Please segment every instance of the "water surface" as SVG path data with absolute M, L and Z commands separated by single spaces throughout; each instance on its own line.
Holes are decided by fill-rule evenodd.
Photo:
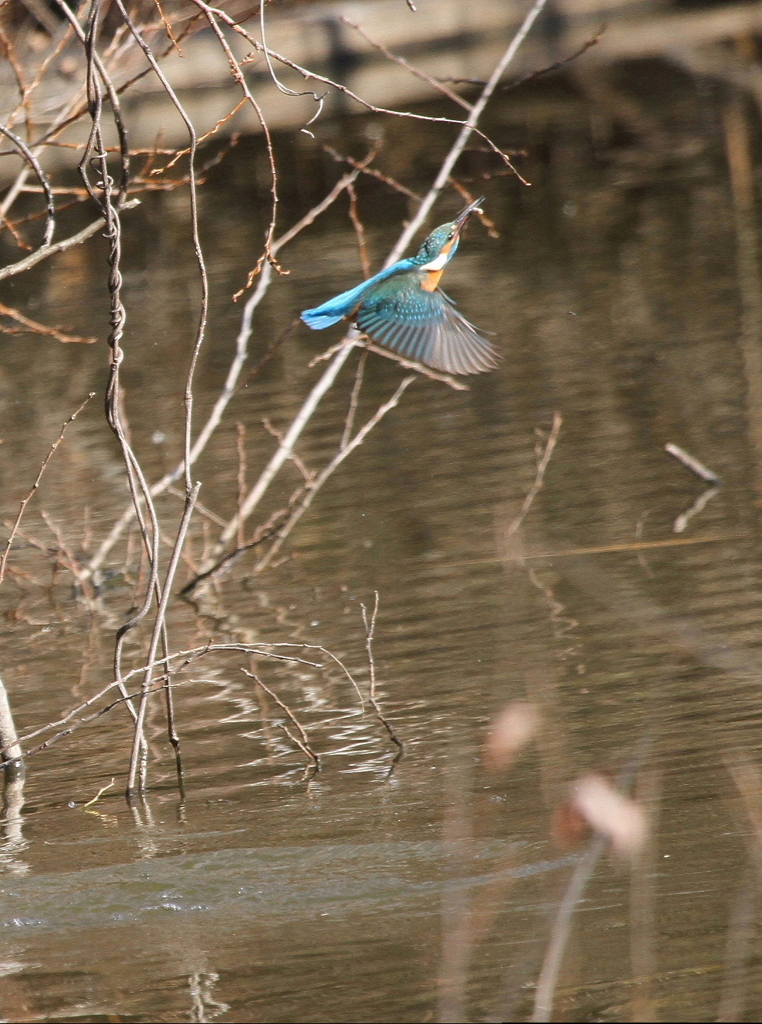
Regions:
M 548 823 L 571 782 L 587 770 L 627 775 L 651 815 L 655 841 L 635 872 L 604 856 L 577 910 L 553 1019 L 717 1019 L 757 1019 L 762 991 L 743 966 L 757 960 L 754 802 L 759 799 L 760 383 L 756 371 L 757 213 L 740 205 L 726 166 L 728 96 L 665 67 L 624 74 L 621 89 L 664 127 L 669 146 L 651 148 L 570 82 L 500 99 L 488 126 L 498 144 L 524 150 L 528 189 L 476 150 L 462 162 L 500 236 L 474 223 L 445 284 L 468 318 L 495 335 L 504 360 L 462 392 L 421 379 L 329 482 L 284 549 L 286 560 L 261 575 L 244 559 L 222 580 L 214 604 L 174 602 L 169 616 L 175 650 L 226 638 L 325 645 L 368 687 L 362 607 L 380 599 L 374 647 L 378 700 L 406 748 L 399 764 L 384 727 L 339 671 L 221 656 L 197 663 L 176 691 L 186 793 L 180 798 L 159 702 L 150 711 L 150 790 L 130 808 L 122 797 L 130 730 L 119 708 L 30 759 L 22 819 L 5 821 L 0 1014 L 12 1020 L 526 1020 L 554 914 L 580 852 L 556 847 Z M 114 632 L 130 609 L 139 549 L 115 549 L 97 611 L 79 602 L 72 580 L 32 544 L 67 544 L 82 559 L 95 548 L 127 500 L 123 468 L 96 397 L 69 430 L 24 521 L 25 535 L 2 593 L 5 678 L 21 730 L 43 726 L 109 681 Z M 199 299 L 183 198 L 155 193 L 131 214 L 125 237 L 126 404 L 133 440 L 152 479 L 174 464 L 182 451 L 182 386 Z M 3 340 L 0 459 L 6 519 L 12 518 L 61 424 L 90 390 L 103 393 L 105 345 L 67 346 L 27 338 Z M 226 373 L 241 311 L 230 299 L 259 253 L 268 193 L 253 171 L 263 160 L 260 142 L 244 142 L 227 157 L 202 194 L 202 235 L 212 281 L 212 317 L 195 388 L 198 422 L 211 407 Z M 244 425 L 249 481 L 276 444 L 261 420 L 285 428 L 320 371 L 307 365 L 326 338 L 299 327 L 241 391 L 198 470 L 204 506 L 225 518 L 237 507 L 237 422 Z M 257 316 L 252 358 L 300 312 L 361 279 L 355 236 L 343 200 L 282 253 L 291 275 L 277 279 Z M 96 242 L 17 280 L 10 292 L 34 317 L 104 338 L 104 248 Z M 547 723 L 537 742 L 509 772 L 488 773 L 480 758 L 486 727 L 495 714 L 516 698 L 535 701 Z M 337 166 L 306 136 L 283 136 L 284 226 L 299 218 L 337 180 Z M 394 125 L 381 167 L 423 192 L 446 142 L 432 127 Z M 357 190 L 374 269 L 381 264 L 408 213 L 405 199 L 366 179 Z M 343 427 L 356 361 L 354 356 L 297 449 L 309 467 L 331 456 Z M 323 764 L 316 776 L 283 729 L 283 714 L 240 669 L 256 670 L 298 716 Z M 690 452 L 723 479 L 719 491 L 680 533 L 673 528 L 705 486 L 663 449 L 670 441 Z M 371 355 L 357 417 L 365 419 L 395 390 L 401 370 Z M 535 479 L 537 456 L 558 411 L 564 422 L 541 489 L 511 545 L 505 535 Z M 358 152 L 376 121 L 353 121 L 324 127 L 336 147 Z M 269 515 L 299 482 L 293 467 L 263 511 Z M 159 504 L 169 523 L 179 517 L 181 501 L 168 495 Z M 199 525 L 190 552 L 200 561 L 204 539 Z M 452 195 L 441 202 L 442 221 L 459 205 Z M 83 807 L 114 776 L 115 788 Z

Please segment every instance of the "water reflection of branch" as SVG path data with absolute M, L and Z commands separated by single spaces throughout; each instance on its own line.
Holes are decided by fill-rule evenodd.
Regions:
M 29 867 L 17 859 L 17 854 L 27 845 L 22 834 L 24 795 L 25 768 L 22 749 L 19 743 L 6 688 L 4 682 L 0 678 L 0 758 L 2 762 L 3 813 L 2 822 L 4 841 L 0 846 L 0 858 L 13 874 L 25 874 Z
M 713 486 L 701 493 L 687 510 L 676 518 L 672 529 L 676 533 L 684 532 L 692 518 L 701 512 L 709 501 L 719 492 L 719 486 Z
M 111 681 L 90 697 L 71 709 L 58 719 L 23 735 L 19 742 L 24 744 L 46 732 L 74 723 L 47 741 L 35 748 L 26 750 L 26 756 L 36 753 L 83 725 L 93 721 L 125 702 L 130 702 L 137 693 L 125 693 L 105 707 L 86 718 L 76 718 L 115 689 L 134 678 L 145 674 L 148 669 L 162 668 L 168 663 L 174 666 L 174 671 L 179 673 L 198 659 L 212 653 L 237 652 L 251 656 L 320 669 L 325 669 L 324 663 L 312 661 L 294 654 L 286 654 L 284 649 L 320 652 L 339 667 L 359 698 L 362 707 L 363 701 L 357 682 L 341 659 L 323 646 L 305 643 L 291 643 L 255 644 L 240 642 L 225 643 L 208 643 L 198 647 L 173 653 L 166 657 L 159 658 L 151 665 L 143 665 L 124 673 L 120 680 Z M 166 679 L 158 677 L 152 692 L 157 692 L 165 685 Z M 179 684 L 173 680 L 172 687 Z
M 214 999 L 212 995 L 215 986 L 219 980 L 219 975 L 215 972 L 201 972 L 197 971 L 188 977 L 189 990 L 192 1006 L 190 1020 L 196 1024 L 207 1024 L 230 1009 L 230 1004 Z
M 23 835 L 23 817 L 25 772 L 23 764 L 6 763 L 3 780 L 2 806 L 2 828 L 4 840 L 0 845 L 0 860 L 6 872 L 17 876 L 27 874 L 30 866 L 19 858 L 19 854 L 26 849 L 28 842 Z
M 241 671 L 255 682 L 282 710 L 298 732 L 298 737 L 294 736 L 285 726 L 281 726 L 289 738 L 311 761 L 315 771 L 320 771 L 320 758 L 311 746 L 306 732 L 292 711 L 271 688 L 266 685 L 256 674 L 242 667 Z
M 568 613 L 565 604 L 559 600 L 554 591 L 553 587 L 543 582 L 534 569 L 525 565 L 527 576 L 532 586 L 542 594 L 548 604 L 550 621 L 553 632 L 554 639 L 563 644 L 562 652 L 563 658 L 570 660 L 580 651 L 580 641 L 574 636 L 574 632 L 579 625 L 579 621 Z M 578 664 L 577 671 L 582 671 Z

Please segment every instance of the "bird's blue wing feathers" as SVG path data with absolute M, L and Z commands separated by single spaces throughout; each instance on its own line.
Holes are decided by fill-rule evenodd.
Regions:
M 390 349 L 407 358 L 424 363 L 436 369 L 457 373 L 474 373 L 493 369 L 497 364 L 497 351 L 486 338 L 455 309 L 453 301 L 438 289 L 432 292 L 423 291 L 418 281 L 411 281 L 409 287 L 384 290 L 363 302 L 355 318 L 358 328 L 379 344 Z

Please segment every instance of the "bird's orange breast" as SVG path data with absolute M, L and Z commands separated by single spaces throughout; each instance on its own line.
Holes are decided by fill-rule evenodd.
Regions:
M 433 292 L 437 287 L 443 273 L 443 270 L 439 270 L 435 271 L 427 271 L 426 275 L 421 284 L 422 289 L 427 292 Z

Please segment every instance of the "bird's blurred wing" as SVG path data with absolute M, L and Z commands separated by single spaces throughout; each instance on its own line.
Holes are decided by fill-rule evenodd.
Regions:
M 450 373 L 469 374 L 493 369 L 497 365 L 498 353 L 489 341 L 455 309 L 452 303 L 438 290 L 426 293 L 417 282 L 409 287 L 366 300 L 355 317 L 358 328 L 380 345 L 388 348 L 404 357 Z

